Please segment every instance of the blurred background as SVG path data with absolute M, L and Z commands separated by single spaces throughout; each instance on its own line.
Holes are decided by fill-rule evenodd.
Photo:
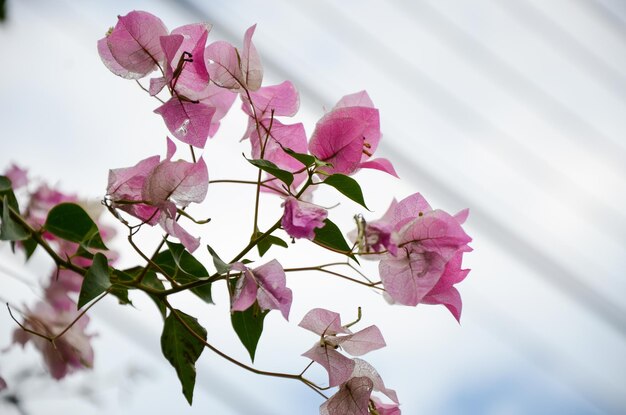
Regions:
M 36 177 L 97 202 L 104 194 L 108 169 L 133 165 L 140 159 L 165 152 L 166 126 L 153 111 L 159 104 L 134 84 L 112 75 L 99 60 L 95 44 L 120 15 L 137 8 L 158 15 L 170 29 L 200 20 L 214 24 L 208 41 L 227 40 L 240 46 L 245 29 L 257 22 L 254 40 L 264 63 L 266 86 L 290 79 L 301 93 L 300 120 L 310 136 L 316 121 L 344 95 L 366 89 L 380 111 L 383 140 L 378 154 L 393 161 L 401 181 L 376 171 L 356 174 L 372 212 L 364 212 L 367 220 L 381 217 L 391 200 L 420 191 L 433 206 L 453 213 L 470 207 L 466 230 L 474 240 L 463 265 L 473 270 L 459 288 L 465 304 L 460 327 L 443 306 L 390 307 L 375 292 L 316 274 L 289 275 L 288 285 L 295 291 L 290 323 L 270 312 L 255 362 L 260 369 L 298 373 L 309 362 L 299 355 L 310 347 L 316 336 L 295 327 L 307 310 L 318 305 L 340 312 L 347 322 L 363 307 L 362 328 L 374 323 L 381 328 L 389 347 L 365 356 L 400 397 L 403 414 L 626 414 L 626 210 L 626 2 L 619 0 L 530 0 L 308 1 L 268 0 L 261 3 L 240 0 L 120 1 L 19 0 L 2 2 L 0 88 L 0 171 L 15 162 Z M 90 311 L 96 358 L 94 371 L 75 374 L 58 384 L 39 375 L 46 371 L 39 355 L 31 348 L 12 348 L 0 354 L 0 374 L 9 382 L 9 391 L 0 392 L 0 414 L 202 413 L 283 415 L 316 413 L 322 399 L 300 384 L 250 375 L 206 350 L 200 360 L 193 408 L 186 404 L 173 368 L 161 356 L 159 341 L 162 320 L 150 301 L 137 296 L 134 307 L 120 307 L 108 298 Z M 227 257 L 246 243 L 252 224 L 253 188 L 211 185 L 206 202 L 193 212 L 214 220 L 195 231 Z M 245 127 L 237 101 L 221 130 L 204 151 L 211 178 L 256 178 L 255 171 L 242 163 L 241 152 L 249 152 L 248 142 L 238 143 Z M 42 295 L 37 285 L 48 280 L 52 267 L 45 256 L 36 256 L 27 266 L 4 245 L 0 249 L 0 298 L 16 304 L 32 304 Z M 176 296 L 176 306 L 198 317 L 208 331 L 209 341 L 245 362 L 248 356 L 230 329 L 226 290 L 215 286 L 216 307 L 207 307 L 188 295 Z M 335 257 L 314 254 L 306 240 L 272 250 L 286 266 L 317 265 Z M 347 232 L 360 206 L 344 201 L 329 216 Z M 15 324 L 0 310 L 0 348 L 8 347 Z M 268 227 L 280 213 L 280 200 L 265 198 L 262 213 Z M 139 259 L 124 247 L 122 236 L 114 245 L 123 252 L 119 266 L 136 264 Z M 142 246 L 152 251 L 159 229 L 143 234 Z M 336 194 L 320 192 L 318 202 L 329 207 L 337 202 Z M 366 263 L 366 270 L 376 277 L 376 263 Z M 312 370 L 311 377 L 323 382 L 323 372 Z

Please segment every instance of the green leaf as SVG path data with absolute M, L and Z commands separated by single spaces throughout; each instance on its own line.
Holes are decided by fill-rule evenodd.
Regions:
M 0 240 L 15 241 L 27 240 L 30 236 L 30 233 L 20 224 L 12 219 L 10 215 L 10 209 L 9 196 L 5 195 L 2 199 L 2 221 L 0 225 Z
M 22 241 L 22 243 L 26 256 L 26 260 L 30 259 L 30 258 L 33 254 L 38 246 L 38 244 L 32 237 Z
M 51 233 L 63 239 L 78 243 L 88 248 L 107 249 L 102 240 L 97 227 L 93 220 L 89 216 L 79 205 L 71 203 L 63 203 L 54 207 L 48 214 L 44 228 Z
M 118 303 L 121 305 L 126 305 L 128 304 L 132 306 L 133 305 L 131 300 L 129 299 L 128 294 L 128 288 L 124 286 L 120 285 L 112 285 L 112 286 L 109 290 L 110 294 L 114 296 L 118 299 Z
M 85 305 L 104 292 L 108 290 L 111 286 L 109 269 L 107 259 L 102 253 L 97 253 L 94 257 L 92 264 L 87 271 L 80 292 L 78 302 L 78 309 L 82 308 Z
M 370 209 L 366 206 L 361 188 L 357 181 L 350 177 L 342 174 L 334 174 L 327 177 L 322 183 L 326 184 L 335 188 L 341 193 L 352 200 L 369 210 Z
M 196 375 L 195 364 L 204 349 L 205 344 L 196 337 L 190 330 L 206 341 L 207 335 L 206 330 L 198 323 L 197 319 L 178 310 L 173 309 L 169 316 L 165 319 L 163 331 L 161 338 L 161 346 L 163 354 L 175 369 L 182 386 L 182 391 L 189 404 L 192 404 Z
M 231 313 L 231 322 L 234 329 L 240 340 L 248 352 L 253 363 L 254 361 L 255 353 L 260 338 L 263 331 L 263 322 L 269 310 L 262 311 L 256 302 L 245 311 L 235 311 Z
M 165 286 L 158 278 L 155 272 L 149 270 L 145 275 L 142 282 L 143 284 L 156 290 L 163 291 L 165 290 Z M 147 294 L 155 303 L 159 311 L 164 319 L 166 318 L 166 307 L 162 299 L 158 297 L 151 294 Z
M 302 163 L 305 167 L 309 167 L 314 164 L 316 164 L 316 157 L 308 154 L 302 153 L 298 153 L 287 147 L 285 147 L 281 146 L 282 150 L 293 158 L 297 160 Z
M 117 284 L 118 283 L 128 284 L 130 282 L 135 280 L 143 270 L 143 267 L 137 266 L 129 269 L 123 270 L 112 269 L 110 278 L 113 285 L 111 293 L 116 296 L 121 304 L 132 304 L 128 297 L 128 286 Z M 164 286 L 158 279 L 155 272 L 149 269 L 144 276 L 142 282 L 143 285 L 160 290 L 164 290 Z M 165 317 L 165 305 L 156 296 L 146 293 L 156 304 L 164 319 Z
M 348 256 L 356 261 L 356 259 L 351 252 L 351 248 L 346 241 L 341 231 L 329 218 L 324 220 L 325 225 L 320 228 L 315 228 L 315 237 L 313 241 L 321 246 L 330 248 L 332 250 L 339 251 Z
M 0 200 L 6 196 L 8 199 L 8 204 L 14 211 L 19 212 L 19 206 L 16 198 L 12 189 L 12 185 L 10 179 L 5 176 L 0 176 Z M 4 210 L 2 203 L 0 203 L 0 215 L 3 214 Z
M 207 248 L 209 252 L 213 259 L 214 265 L 216 269 L 219 274 L 224 274 L 228 273 L 229 269 L 229 267 L 219 256 L 212 248 L 211 246 L 207 245 Z
M 161 252 L 156 257 L 154 262 L 158 265 L 172 278 L 181 284 L 185 284 L 208 278 L 209 274 L 203 265 L 185 249 L 183 245 L 174 243 L 168 241 L 167 245 L 169 249 Z M 190 290 L 204 301 L 208 303 L 212 303 L 211 284 L 208 283 L 202 286 Z
M 247 159 L 251 164 L 255 166 L 277 178 L 283 182 L 288 186 L 290 186 L 294 179 L 293 174 L 287 171 L 281 169 L 270 161 L 262 159 Z
M 10 191 L 12 191 L 12 184 L 10 179 L 6 176 L 0 175 L 0 194 Z
M 288 244 L 280 238 L 273 235 L 268 235 L 257 243 L 257 247 L 259 252 L 259 255 L 262 256 L 269 250 L 272 245 L 277 245 L 288 249 Z

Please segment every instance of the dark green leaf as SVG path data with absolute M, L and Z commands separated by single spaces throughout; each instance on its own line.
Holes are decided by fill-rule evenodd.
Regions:
M 290 186 L 294 179 L 293 174 L 287 171 L 281 169 L 270 161 L 261 159 L 247 159 L 251 164 L 255 166 L 277 178 L 283 182 L 288 186 Z
M 88 248 L 107 249 L 102 240 L 97 227 L 93 220 L 89 216 L 79 205 L 71 203 L 63 203 L 54 207 L 48 214 L 44 228 L 51 233 L 63 239 L 78 243 Z
M 263 323 L 266 315 L 268 314 L 269 310 L 262 311 L 259 307 L 257 301 L 253 305 L 243 312 L 239 311 L 235 311 L 231 313 L 231 322 L 234 329 L 240 340 L 250 355 L 252 362 L 254 361 L 255 354 L 257 346 L 263 330 Z
M 78 301 L 78 307 L 79 309 L 110 288 L 111 286 L 109 270 L 107 259 L 102 253 L 97 253 L 94 257 L 92 264 L 87 271 L 81 289 Z
M 145 285 L 156 290 L 162 291 L 166 289 L 165 288 L 162 282 L 158 278 L 155 272 L 149 270 L 145 275 L 142 282 Z M 148 294 L 150 298 L 154 301 L 164 319 L 166 316 L 166 308 L 163 300 L 158 297 L 151 294 Z
M 5 192 L 12 191 L 12 184 L 10 180 L 7 176 L 0 175 L 0 194 L 4 193 Z
M 316 164 L 316 157 L 313 156 L 308 154 L 302 153 L 298 153 L 289 148 L 281 146 L 282 150 L 286 152 L 289 155 L 300 162 L 306 167 L 310 167 L 311 165 Z
M 194 386 L 195 386 L 196 373 L 195 364 L 204 349 L 205 345 L 196 335 L 206 341 L 207 331 L 198 323 L 197 319 L 178 310 L 173 309 L 169 316 L 165 319 L 163 331 L 161 338 L 161 345 L 163 354 L 175 369 L 182 386 L 182 391 L 189 404 L 192 404 Z
M 121 304 L 132 304 L 128 297 L 128 286 L 117 284 L 118 283 L 127 284 L 132 281 L 134 281 L 143 271 L 143 267 L 137 266 L 129 269 L 123 270 L 112 269 L 110 278 L 113 285 L 111 293 L 116 296 Z M 164 290 L 164 286 L 158 279 L 155 272 L 151 270 L 148 270 L 143 277 L 142 284 L 149 287 L 159 290 Z M 147 293 L 147 294 L 156 304 L 165 319 L 165 306 L 157 297 Z
M 33 238 L 29 238 L 21 242 L 22 243 L 26 257 L 27 261 L 32 256 L 38 246 L 38 244 Z
M 155 259 L 155 263 L 160 267 L 172 278 L 181 284 L 185 284 L 204 279 L 208 279 L 209 275 L 205 267 L 185 249 L 183 245 L 170 242 L 167 242 L 168 250 L 160 252 Z M 211 284 L 209 282 L 203 286 L 191 289 L 192 292 L 203 300 L 208 303 L 212 303 L 211 288 Z
M 128 288 L 124 286 L 120 285 L 114 285 L 110 288 L 109 292 L 118 299 L 118 303 L 122 305 L 126 305 L 128 304 L 132 305 L 132 301 L 129 299 L 128 294 Z
M 3 208 L 2 213 L 2 221 L 0 225 L 0 240 L 17 241 L 25 240 L 29 238 L 30 234 L 22 225 L 12 219 L 10 215 L 10 207 L 9 198 L 6 194 L 2 199 L 2 204 Z
M 5 176 L 0 176 L 0 201 L 5 197 L 9 198 L 8 199 L 8 204 L 14 211 L 19 212 L 19 208 L 17 200 L 12 189 L 12 185 L 10 179 Z M 0 215 L 3 214 L 4 210 L 2 203 L 0 203 Z
M 314 242 L 324 247 L 330 248 L 331 250 L 338 251 L 346 255 L 355 260 L 357 260 L 351 252 L 351 248 L 347 243 L 340 229 L 329 219 L 325 219 L 323 228 L 314 228 L 315 235 Z
M 229 267 L 219 256 L 212 248 L 211 246 L 207 245 L 207 248 L 213 259 L 214 265 L 216 269 L 219 274 L 225 274 L 229 271 Z
M 269 235 L 264 238 L 258 242 L 257 246 L 260 256 L 262 256 L 269 250 L 272 245 L 277 245 L 288 249 L 288 244 L 280 238 L 273 235 Z
M 364 207 L 369 210 L 366 205 L 364 200 L 362 191 L 360 186 L 357 181 L 350 177 L 342 174 L 333 174 L 325 179 L 323 183 L 333 187 L 341 193 L 352 200 L 358 203 Z

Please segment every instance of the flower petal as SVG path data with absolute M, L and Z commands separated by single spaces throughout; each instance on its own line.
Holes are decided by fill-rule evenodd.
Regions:
M 320 415 L 369 415 L 369 401 L 373 386 L 372 380 L 367 377 L 354 377 L 341 386 L 338 392 L 326 401 L 320 408 Z
M 246 87 L 250 91 L 255 91 L 261 88 L 263 76 L 263 69 L 260 57 L 252 41 L 252 37 L 256 28 L 256 24 L 246 30 L 244 37 L 243 48 L 241 56 L 241 68 Z
M 324 367 L 327 371 L 329 375 L 329 387 L 337 386 L 347 381 L 353 371 L 355 364 L 353 360 L 346 357 L 336 351 L 333 347 L 318 343 L 308 351 L 301 355 L 316 362 Z
M 118 65 L 129 72 L 124 78 L 138 79 L 154 71 L 163 60 L 165 56 L 160 43 L 160 37 L 168 35 L 168 30 L 159 18 L 149 13 L 141 11 L 132 11 L 126 15 L 118 17 L 118 23 L 106 39 L 111 55 Z M 103 60 L 107 65 L 108 56 L 104 55 Z
M 204 148 L 211 129 L 211 121 L 216 109 L 201 102 L 193 102 L 182 100 L 178 97 L 174 96 L 161 106 L 157 108 L 154 112 L 162 116 L 170 132 L 178 139 L 183 142 L 199 148 Z

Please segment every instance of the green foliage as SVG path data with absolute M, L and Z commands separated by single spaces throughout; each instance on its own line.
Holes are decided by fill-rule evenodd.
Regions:
M 323 183 L 333 187 L 341 193 L 352 200 L 369 210 L 365 203 L 362 191 L 360 186 L 357 181 L 350 177 L 342 174 L 334 174 L 327 177 L 323 182 Z
M 269 311 L 269 310 L 262 311 L 256 302 L 245 311 L 235 311 L 231 313 L 231 322 L 234 329 L 240 340 L 248 352 L 253 363 L 258 343 L 263 331 L 263 326 L 264 320 Z
M 284 151 L 293 158 L 297 160 L 303 164 L 307 168 L 315 164 L 317 160 L 316 157 L 308 154 L 302 153 L 298 153 L 289 148 L 281 146 L 282 150 Z
M 2 199 L 2 221 L 0 225 L 0 240 L 17 241 L 25 240 L 29 238 L 30 234 L 22 225 L 12 219 L 10 215 L 10 207 L 9 196 L 5 195 Z
M 142 282 L 144 285 L 159 291 L 164 291 L 165 287 L 162 281 L 159 280 L 156 273 L 152 271 L 147 271 L 144 277 Z M 147 294 L 155 303 L 159 311 L 164 319 L 166 318 L 166 307 L 164 302 L 158 297 L 151 294 Z
M 78 243 L 87 248 L 103 249 L 107 249 L 102 240 L 97 227 L 95 223 L 84 210 L 83 208 L 76 204 L 70 203 L 63 203 L 52 208 L 48 214 L 44 227 L 45 230 L 61 238 L 69 241 Z
M 280 238 L 273 235 L 268 235 L 257 243 L 257 247 L 259 254 L 261 257 L 270 249 L 272 245 L 277 245 L 288 249 L 288 244 Z M 255 238 L 257 238 L 263 234 L 258 231 L 255 234 Z
M 183 245 L 167 241 L 167 245 L 169 249 L 161 252 L 157 255 L 154 261 L 160 267 L 173 279 L 178 283 L 185 284 L 208 278 L 209 274 L 205 267 L 185 249 Z M 213 303 L 211 292 L 211 284 L 209 283 L 202 286 L 190 290 L 207 303 Z
M 0 240 L 15 241 L 20 241 L 27 240 L 31 234 L 20 224 L 12 219 L 10 215 L 10 208 L 19 213 L 19 208 L 17 200 L 13 192 L 10 179 L 5 176 L 0 176 Z
M 261 159 L 247 159 L 251 164 L 270 174 L 283 182 L 288 186 L 290 186 L 294 179 L 293 174 L 287 171 L 281 169 L 270 161 Z
M 197 319 L 178 310 L 172 309 L 171 313 L 165 320 L 161 340 L 161 346 L 163 354 L 175 369 L 182 386 L 182 391 L 189 404 L 192 404 L 196 375 L 195 364 L 204 349 L 205 345 L 198 337 L 206 341 L 207 335 L 206 330 L 198 323 Z
M 351 252 L 351 248 L 347 243 L 340 229 L 328 218 L 324 220 L 325 225 L 323 227 L 314 229 L 315 235 L 314 242 L 324 247 L 343 253 L 358 262 Z
M 102 253 L 96 253 L 93 262 L 89 268 L 84 278 L 79 297 L 77 307 L 79 309 L 109 289 L 111 286 L 109 269 L 107 259 Z
M 225 274 L 229 271 L 229 267 L 219 256 L 212 248 L 211 246 L 207 245 L 207 248 L 209 252 L 213 259 L 214 265 L 216 269 L 219 274 Z

